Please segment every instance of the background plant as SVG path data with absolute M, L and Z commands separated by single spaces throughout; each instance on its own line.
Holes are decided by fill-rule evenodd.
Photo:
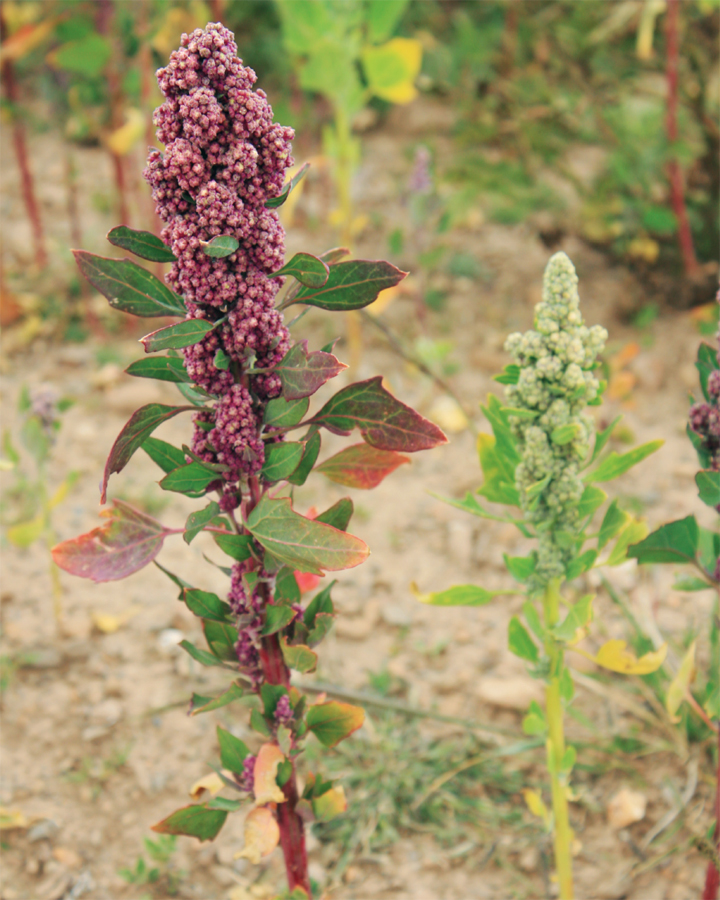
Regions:
M 296 778 L 297 760 L 310 733 L 332 748 L 363 724 L 361 708 L 320 698 L 311 704 L 291 682 L 290 671 L 313 672 L 318 661 L 314 648 L 333 626 L 332 582 L 304 607 L 296 571 L 316 576 L 360 564 L 369 552 L 364 542 L 346 532 L 354 506 L 348 497 L 312 519 L 293 510 L 293 492 L 315 468 L 336 483 L 369 489 L 409 458 L 398 452 L 424 450 L 446 441 L 442 431 L 384 390 L 379 376 L 343 388 L 309 417 L 310 396 L 346 367 L 332 354 L 333 344 L 311 353 L 306 341 L 293 341 L 280 312 L 294 304 L 345 311 L 364 307 L 406 274 L 383 261 L 345 260 L 346 250 L 332 250 L 320 257 L 300 252 L 283 266 L 284 235 L 276 212 L 301 176 L 283 184 L 293 130 L 275 124 L 264 93 L 252 91 L 256 73 L 242 66 L 231 32 L 215 23 L 184 37 L 157 79 L 166 99 L 154 116 L 164 151 L 151 150 L 145 174 L 165 225 L 161 237 L 120 226 L 109 232 L 109 242 L 152 261 L 173 263 L 164 283 L 134 262 L 75 251 L 81 271 L 115 308 L 138 316 L 183 318 L 141 338 L 147 353 L 170 352 L 131 363 L 128 374 L 176 383 L 187 404 L 176 407 L 152 402 L 136 411 L 116 439 L 105 467 L 102 502 L 112 473 L 120 472 L 140 446 L 165 471 L 160 487 L 195 498 L 218 495 L 174 530 L 119 500 L 104 514 L 110 522 L 53 549 L 56 562 L 68 571 L 100 582 L 126 577 L 155 559 L 167 535 L 180 533 L 188 544 L 207 530 L 232 561 L 228 602 L 167 572 L 189 609 L 202 619 L 207 651 L 184 640 L 181 645 L 200 664 L 228 669 L 237 677 L 220 697 L 192 696 L 193 716 L 251 696 L 254 700 L 250 723 L 263 741 L 256 754 L 229 731 L 218 727 L 221 766 L 191 789 L 194 799 L 209 793 L 212 799 L 182 808 L 153 826 L 157 832 L 214 839 L 230 813 L 254 800 L 245 822 L 245 856 L 256 863 L 281 843 L 292 897 L 311 896 L 303 829 L 306 821 L 327 821 L 346 807 L 343 790 L 318 773 L 307 773 L 301 795 Z M 150 435 L 159 425 L 183 412 L 194 412 L 194 438 L 180 449 Z M 347 436 L 356 426 L 364 439 L 318 464 L 322 429 Z M 287 277 L 294 280 L 279 298 L 277 294 Z M 295 430 L 304 432 L 298 440 L 285 440 Z
M 564 711 L 574 696 L 572 672 L 565 660 L 566 650 L 577 652 L 611 671 L 640 674 L 655 671 L 665 659 L 666 647 L 646 653 L 639 659 L 627 650 L 625 640 L 608 640 L 594 654 L 578 645 L 588 636 L 595 596 L 576 592 L 569 583 L 598 565 L 618 565 L 627 559 L 628 546 L 647 534 L 647 526 L 620 509 L 615 499 L 607 507 L 597 532 L 590 524 L 609 497 L 596 484 L 614 480 L 659 448 L 663 441 L 651 441 L 623 454 L 612 452 L 600 458 L 618 418 L 598 434 L 585 406 L 599 404 L 605 385 L 593 375 L 608 332 L 600 326 L 586 327 L 580 314 L 576 272 L 566 254 L 553 255 L 545 271 L 542 300 L 535 308 L 534 330 L 510 336 L 504 345 L 514 360 L 496 380 L 506 385 L 506 406 L 491 394 L 483 410 L 494 433 L 478 435 L 478 451 L 485 481 L 477 493 L 487 501 L 512 508 L 505 516 L 489 511 L 469 492 L 464 499 L 449 503 L 474 515 L 513 524 L 537 546 L 525 556 L 504 558 L 509 572 L 524 588 L 493 590 L 467 584 L 428 594 L 415 593 L 424 602 L 439 606 L 460 605 L 479 606 L 502 594 L 524 593 L 523 618 L 512 616 L 508 631 L 508 649 L 529 664 L 531 674 L 545 682 L 545 708 L 533 701 L 523 724 L 524 732 L 545 738 L 552 799 L 551 817 L 538 791 L 524 790 L 527 805 L 552 830 L 561 900 L 572 899 L 572 832 L 567 811 L 570 776 L 578 755 L 575 746 L 565 744 Z

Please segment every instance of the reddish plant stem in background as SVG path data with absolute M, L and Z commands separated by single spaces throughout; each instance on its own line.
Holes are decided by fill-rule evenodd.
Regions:
M 5 58 L 2 63 L 2 80 L 7 98 L 11 107 L 12 123 L 12 137 L 14 149 L 21 176 L 22 193 L 25 207 L 33 232 L 36 265 L 40 268 L 46 267 L 48 260 L 41 218 L 35 192 L 33 179 L 29 162 L 24 124 L 18 114 L 19 102 L 19 94 L 12 60 Z M 5 23 L 0 19 L 2 33 L 5 38 Z
M 668 141 L 672 144 L 678 140 L 679 135 L 677 118 L 678 96 L 679 23 L 679 0 L 668 0 L 666 24 L 667 57 L 666 74 L 668 87 L 666 121 L 666 130 Z M 685 274 L 691 277 L 697 273 L 698 265 L 685 202 L 683 178 L 678 158 L 672 158 L 667 166 L 671 193 L 671 204 L 678 223 L 678 237 Z
M 702 896 L 702 900 L 717 900 L 720 886 L 720 872 L 711 860 L 708 864 L 704 889 Z M 715 809 L 715 819 L 714 842 L 717 850 L 720 852 L 720 726 L 718 732 L 717 759 L 716 786 Z
M 224 14 L 224 9 L 225 5 L 224 0 L 210 0 L 210 8 L 214 21 L 218 22 L 222 22 Z

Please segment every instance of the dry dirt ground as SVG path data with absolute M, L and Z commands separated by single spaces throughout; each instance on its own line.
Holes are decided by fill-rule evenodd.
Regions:
M 123 881 L 117 869 L 134 865 L 151 824 L 188 801 L 187 791 L 217 756 L 215 729 L 218 722 L 253 743 L 240 706 L 189 719 L 184 703 L 193 691 L 210 694 L 223 683 L 215 670 L 199 669 L 172 641 L 199 638 L 198 621 L 175 599 L 174 587 L 152 566 L 125 581 L 97 586 L 63 574 L 62 622 L 53 619 L 47 552 L 38 544 L 21 553 L 3 542 L 2 654 L 14 662 L 3 697 L 0 805 L 23 814 L 31 825 L 3 832 L 2 900 L 108 900 L 169 895 Z M 450 445 L 416 456 L 372 493 L 351 492 L 357 510 L 352 530 L 369 543 L 373 554 L 363 567 L 341 574 L 336 590 L 337 627 L 321 647 L 317 679 L 350 689 L 368 690 L 368 674 L 388 670 L 409 706 L 502 729 L 515 737 L 478 731 L 488 748 L 521 739 L 520 720 L 538 687 L 506 647 L 507 620 L 520 609 L 521 597 L 509 596 L 477 610 L 427 608 L 416 602 L 408 587 L 412 579 L 425 591 L 470 581 L 492 588 L 510 585 L 501 555 L 522 550 L 512 528 L 465 515 L 432 497 L 430 491 L 458 497 L 481 483 L 472 432 L 467 429 L 451 434 Z M 579 770 L 573 811 L 578 899 L 690 900 L 699 896 L 705 864 L 687 840 L 709 824 L 713 780 L 706 748 L 686 745 L 634 682 L 591 680 L 581 657 L 577 705 L 596 730 L 570 723 L 571 738 L 594 742 L 643 731 L 643 755 L 621 754 L 589 773 Z M 611 490 L 635 503 L 651 526 L 701 510 L 694 485 L 695 457 L 684 433 L 688 391 L 697 389 L 693 360 L 700 337 L 688 314 L 665 312 L 641 333 L 620 323 L 617 309 L 647 298 L 631 274 L 570 237 L 562 245 L 578 266 L 585 319 L 609 327 L 611 355 L 634 340 L 643 345 L 627 368 L 636 382 L 627 400 L 611 400 L 598 411 L 604 422 L 619 411 L 635 442 L 664 437 L 665 447 Z M 48 476 L 52 487 L 71 469 L 81 472 L 77 484 L 55 516 L 58 539 L 69 538 L 98 525 L 98 482 L 111 441 L 132 412 L 146 401 L 177 401 L 173 387 L 127 377 L 120 370 L 139 355 L 135 332 L 113 339 L 110 363 L 105 340 L 63 346 L 41 337 L 21 351 L 10 329 L 0 379 L 5 428 L 15 432 L 19 387 L 47 382 L 77 401 L 66 414 Z M 384 319 L 409 341 L 421 331 L 452 342 L 453 386 L 481 429 L 488 430 L 477 410 L 506 359 L 501 348 L 507 331 L 529 328 L 548 251 L 530 226 L 502 227 L 484 223 L 479 215 L 445 239 L 483 265 L 484 279 L 442 276 L 435 285 L 449 291 L 446 309 L 419 323 L 411 293 L 394 299 Z M 334 900 L 445 900 L 542 898 L 555 893 L 542 866 L 548 843 L 525 811 L 523 834 L 506 825 L 448 850 L 427 833 L 404 832 L 380 854 L 359 853 L 335 884 L 333 846 L 310 837 L 312 874 Z M 279 850 L 257 868 L 233 857 L 242 843 L 242 815 L 234 815 L 212 845 L 180 837 L 173 864 L 184 871 L 176 896 L 204 900 L 242 900 L 272 897 L 284 883 Z M 366 136 L 361 209 L 382 211 L 385 220 L 358 239 L 357 256 L 387 255 L 385 235 L 405 212 L 396 198 L 409 173 L 408 147 L 443 132 L 441 109 L 407 116 L 401 142 L 390 127 Z M 630 563 L 606 575 L 653 638 L 680 640 L 689 630 L 700 634 L 700 662 L 706 661 L 710 595 L 675 593 L 670 568 L 638 570 Z M 438 388 L 391 353 L 380 336 L 368 328 L 359 377 L 384 372 L 394 394 L 429 415 L 438 415 Z M 169 525 L 180 525 L 194 504 L 157 489 L 158 469 L 140 452 L 124 472 L 111 480 L 110 494 L 147 506 Z M 55 251 L 70 243 L 62 212 L 61 164 L 49 140 L 32 147 L 44 212 Z M 189 547 L 171 538 L 158 559 L 167 567 L 206 589 L 224 591 L 226 577 L 203 561 L 203 553 L 220 562 L 218 549 L 202 536 Z M 9 272 L 28 262 L 28 239 L 8 144 L 3 146 L 2 205 Z M 309 226 L 325 209 L 321 182 L 310 182 L 288 248 L 321 252 L 333 237 Z M 609 826 L 607 803 L 623 786 L 639 792 L 648 800 L 644 818 L 623 829 Z M 627 627 L 598 582 L 597 622 L 588 649 L 611 637 L 627 637 Z M 101 150 L 80 154 L 81 198 L 110 184 Z M 295 495 L 297 508 L 325 507 L 348 492 L 316 476 Z M 343 330 L 343 322 L 313 312 L 295 330 L 315 347 Z M 465 738 L 466 727 L 425 717 L 417 725 L 426 740 Z M 111 218 L 88 209 L 86 247 L 99 252 Z M 533 784 L 542 784 L 541 756 L 536 752 L 511 760 Z M 690 785 L 681 816 L 649 844 L 646 840 Z M 187 423 L 179 417 L 158 433 L 177 445 L 187 440 Z M 383 752 L 368 706 L 370 722 L 353 739 Z M 118 619 L 117 631 L 102 631 L 103 615 Z M 525 808 L 519 793 L 512 799 L 517 811 Z M 322 452 L 335 452 L 329 438 Z

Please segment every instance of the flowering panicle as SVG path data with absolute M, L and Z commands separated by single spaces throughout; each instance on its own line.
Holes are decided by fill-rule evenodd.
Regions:
M 585 327 L 579 308 L 578 280 L 572 263 L 564 253 L 557 253 L 549 261 L 544 274 L 542 301 L 536 308 L 535 329 L 522 334 L 516 333 L 508 337 L 505 347 L 520 369 L 518 383 L 505 388 L 508 405 L 530 413 L 510 417 L 511 426 L 518 441 L 522 459 L 515 474 L 522 507 L 530 521 L 538 525 L 539 548 L 535 576 L 538 586 L 544 585 L 550 578 L 562 576 L 566 565 L 574 551 L 571 543 L 563 539 L 574 532 L 578 516 L 577 505 L 584 488 L 578 469 L 589 451 L 594 428 L 593 420 L 582 408 L 598 394 L 599 384 L 592 371 L 607 338 L 607 331 L 601 326 Z
M 267 277 L 283 265 L 284 233 L 276 212 L 265 208 L 265 202 L 280 193 L 291 158 L 292 129 L 272 123 L 272 110 L 263 91 L 253 91 L 256 73 L 241 64 L 231 32 L 218 23 L 182 37 L 181 47 L 172 54 L 168 65 L 158 71 L 158 81 L 166 101 L 155 111 L 154 122 L 165 151 L 151 150 L 145 172 L 159 216 L 166 223 L 161 236 L 177 258 L 166 280 L 185 299 L 189 317 L 223 322 L 200 342 L 183 350 L 186 370 L 194 383 L 218 398 L 211 420 L 205 412 L 197 414 L 193 450 L 204 459 L 228 466 L 222 478 L 231 484 L 262 469 L 265 448 L 258 436 L 264 403 L 281 392 L 277 375 L 242 376 L 249 364 L 268 369 L 280 361 L 289 348 L 289 334 L 273 304 L 283 279 Z M 236 252 L 224 258 L 212 258 L 203 251 L 209 241 L 220 235 L 231 235 L 240 243 Z M 219 350 L 230 360 L 230 368 L 218 368 L 214 362 Z

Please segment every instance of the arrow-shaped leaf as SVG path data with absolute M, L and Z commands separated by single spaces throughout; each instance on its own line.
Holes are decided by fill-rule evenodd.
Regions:
M 177 834 L 197 837 L 200 841 L 213 840 L 217 835 L 224 824 L 228 814 L 227 810 L 209 809 L 207 804 L 187 806 L 176 811 L 161 821 L 151 827 L 153 831 L 168 834 Z
M 438 427 L 415 411 L 392 396 L 382 385 L 382 376 L 376 377 L 351 385 L 335 394 L 310 421 L 326 428 L 336 434 L 347 435 L 357 426 L 366 442 L 377 449 L 413 452 L 431 448 L 447 442 L 445 435 Z
M 308 353 L 307 341 L 303 340 L 295 344 L 274 370 L 281 379 L 284 399 L 290 401 L 308 397 L 317 391 L 320 386 L 348 367 L 332 354 L 321 351 L 315 351 Z
M 88 533 L 56 545 L 52 550 L 53 559 L 58 566 L 72 574 L 99 582 L 123 579 L 151 562 L 161 549 L 164 539 L 171 531 L 153 518 L 115 498 L 113 508 L 101 511 L 100 515 L 109 519 L 107 523 L 94 529 Z
M 172 262 L 176 260 L 175 256 L 160 238 L 150 232 L 135 230 L 125 226 L 117 226 L 108 233 L 107 240 L 112 244 L 127 250 L 144 259 L 156 262 Z
M 193 345 L 200 341 L 220 323 L 212 323 L 202 319 L 189 319 L 180 323 L 159 329 L 144 336 L 140 340 L 144 347 L 146 353 L 156 352 L 165 349 L 178 349 Z
M 363 308 L 373 302 L 380 292 L 397 284 L 406 277 L 407 273 L 400 270 L 386 261 L 351 260 L 331 265 L 328 279 L 322 288 L 304 287 L 296 293 L 289 293 L 279 308 L 284 308 L 296 302 L 334 311 L 351 310 Z
M 93 286 L 106 297 L 113 308 L 141 317 L 172 316 L 185 316 L 187 311 L 181 297 L 148 271 L 130 260 L 106 258 L 81 250 L 74 250 L 73 254 L 82 273 Z
M 369 551 L 363 541 L 328 525 L 306 518 L 293 511 L 289 497 L 273 499 L 264 495 L 248 517 L 246 526 L 256 539 L 275 557 L 291 567 L 301 571 L 322 574 L 324 570 L 339 570 L 356 566 L 367 558 Z

